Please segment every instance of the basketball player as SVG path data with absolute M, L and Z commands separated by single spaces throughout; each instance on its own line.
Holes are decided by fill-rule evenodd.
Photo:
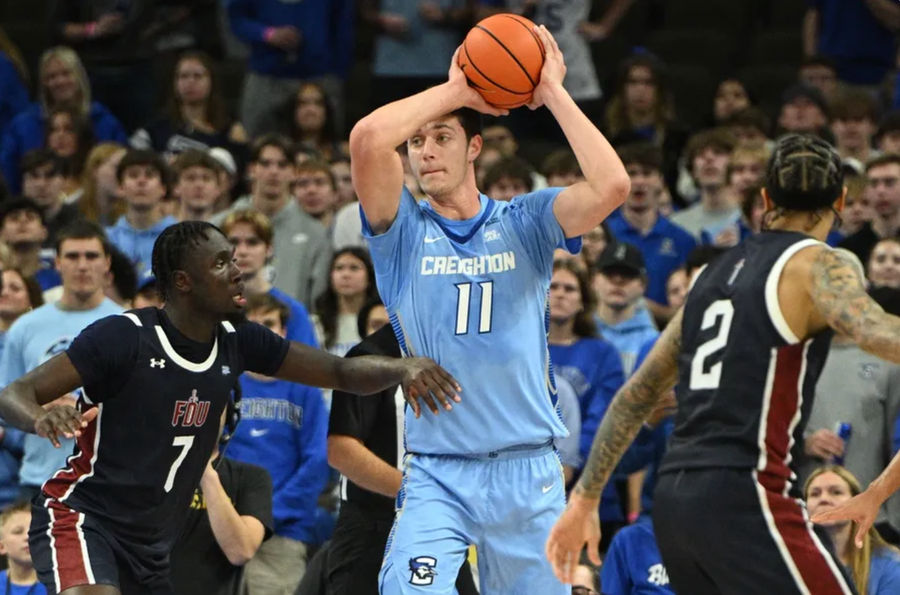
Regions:
M 448 408 L 455 381 L 437 365 L 427 359 L 359 358 L 346 361 L 300 343 L 290 343 L 257 324 L 242 322 L 243 303 L 241 274 L 234 262 L 232 247 L 219 229 L 205 222 L 187 221 L 168 227 L 156 241 L 151 262 L 165 308 L 147 308 L 107 317 L 87 327 L 64 352 L 9 385 L 0 395 L 0 414 L 10 425 L 39 434 L 58 445 L 61 436 L 77 437 L 77 446 L 67 465 L 46 482 L 34 503 L 29 543 L 39 577 L 51 592 L 93 595 L 124 593 L 169 593 L 169 553 L 218 437 L 220 420 L 238 376 L 248 370 L 308 385 L 341 387 L 354 392 L 370 393 L 400 383 L 410 390 L 409 398 L 431 391 Z M 83 414 L 70 406 L 40 407 L 77 387 L 83 387 Z
M 832 250 L 823 243 L 845 201 L 840 157 L 832 147 L 818 138 L 793 134 L 781 138 L 768 165 L 763 196 L 766 203 L 765 231 L 744 241 L 699 272 L 684 307 L 666 329 L 639 370 L 618 393 L 599 427 L 585 471 L 547 543 L 546 552 L 561 580 L 571 581 L 572 568 L 585 541 L 594 557 L 599 534 L 596 515 L 598 498 L 615 464 L 658 400 L 678 381 L 675 428 L 660 467 L 653 511 L 654 527 L 673 590 L 679 593 L 812 593 L 824 595 L 854 592 L 846 577 L 810 525 L 790 468 L 793 448 L 801 444 L 815 386 L 825 360 L 832 329 L 853 339 L 862 349 L 887 360 L 900 361 L 900 318 L 888 315 L 867 295 L 858 262 L 848 252 Z
M 364 213 L 364 231 L 373 254 L 377 283 L 404 355 L 430 355 L 444 364 L 466 384 L 467 398 L 448 415 L 416 419 L 407 410 L 405 467 L 397 514 L 379 579 L 381 593 L 450 593 L 468 544 L 477 544 L 481 593 L 565 593 L 539 548 L 564 505 L 563 474 L 551 439 L 567 435 L 556 409 L 546 336 L 546 305 L 554 249 L 561 246 L 577 252 L 581 234 L 594 228 L 623 201 L 629 190 L 629 177 L 612 148 L 561 86 L 566 71 L 561 51 L 545 27 L 534 28 L 546 50 L 546 60 L 530 108 L 545 105 L 561 125 L 587 179 L 567 188 L 551 188 L 497 202 L 478 192 L 473 163 L 482 148 L 478 111 L 496 114 L 467 83 L 453 56 L 447 82 L 376 110 L 357 124 L 350 137 L 353 182 Z M 406 141 L 411 169 L 427 198 L 418 204 L 403 183 L 403 167 L 396 147 Z

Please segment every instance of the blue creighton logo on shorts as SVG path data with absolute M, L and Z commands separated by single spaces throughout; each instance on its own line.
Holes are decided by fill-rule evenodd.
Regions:
M 411 558 L 409 562 L 411 575 L 410 584 L 420 586 L 426 586 L 432 584 L 437 573 L 435 569 L 437 562 L 436 558 L 429 556 L 420 556 L 415 558 Z

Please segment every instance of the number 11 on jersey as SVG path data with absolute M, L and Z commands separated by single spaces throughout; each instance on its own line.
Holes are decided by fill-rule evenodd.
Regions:
M 458 295 L 455 335 L 469 334 L 469 316 L 472 288 L 472 282 L 455 284 Z M 479 334 L 491 332 L 493 281 L 484 281 L 477 283 L 480 289 L 480 300 L 478 330 Z

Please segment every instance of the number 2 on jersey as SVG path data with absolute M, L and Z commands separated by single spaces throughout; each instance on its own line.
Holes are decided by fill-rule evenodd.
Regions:
M 692 390 L 715 389 L 719 387 L 722 370 L 721 354 L 716 362 L 709 366 L 707 371 L 708 359 L 725 347 L 732 322 L 734 311 L 733 303 L 726 299 L 713 302 L 704 312 L 701 323 L 701 330 L 706 330 L 713 327 L 718 323 L 718 329 L 715 336 L 698 347 L 692 360 L 689 387 Z
M 460 335 L 469 333 L 469 313 L 471 298 L 472 282 L 455 284 L 458 294 L 455 334 Z M 484 281 L 477 284 L 481 289 L 478 329 L 478 333 L 487 333 L 491 331 L 493 281 Z
M 181 450 L 170 468 L 164 487 L 165 492 L 170 492 L 174 484 L 174 480 L 178 470 L 188 453 L 193 444 L 194 436 L 175 436 L 171 445 L 181 447 Z

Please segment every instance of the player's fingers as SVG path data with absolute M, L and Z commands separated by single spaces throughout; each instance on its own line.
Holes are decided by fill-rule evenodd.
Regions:
M 556 41 L 545 25 L 541 25 L 544 35 L 544 42 L 545 46 L 549 45 L 552 49 L 554 54 L 557 55 L 562 54 Z
M 416 397 L 412 392 L 412 388 L 407 388 L 404 392 L 405 399 L 412 409 L 416 419 L 420 418 L 421 412 L 420 406 Z
M 81 418 L 82 426 L 86 426 L 96 418 L 100 410 L 96 407 L 93 407 L 82 413 Z
M 423 389 L 419 391 L 419 397 L 425 404 L 430 411 L 434 414 L 439 414 L 440 409 L 435 402 L 432 396 L 427 387 L 423 387 Z
M 598 533 L 589 538 L 587 544 L 587 554 L 589 559 L 594 565 L 599 567 L 601 564 L 601 559 L 599 553 L 599 544 L 601 535 Z
M 457 384 L 440 373 L 440 368 L 433 370 L 430 380 L 433 393 L 444 406 L 448 410 L 452 409 L 451 401 L 458 401 L 457 388 Z
M 857 531 L 855 537 L 855 544 L 858 549 L 862 549 L 864 542 L 864 538 L 870 527 L 865 523 L 859 523 Z

